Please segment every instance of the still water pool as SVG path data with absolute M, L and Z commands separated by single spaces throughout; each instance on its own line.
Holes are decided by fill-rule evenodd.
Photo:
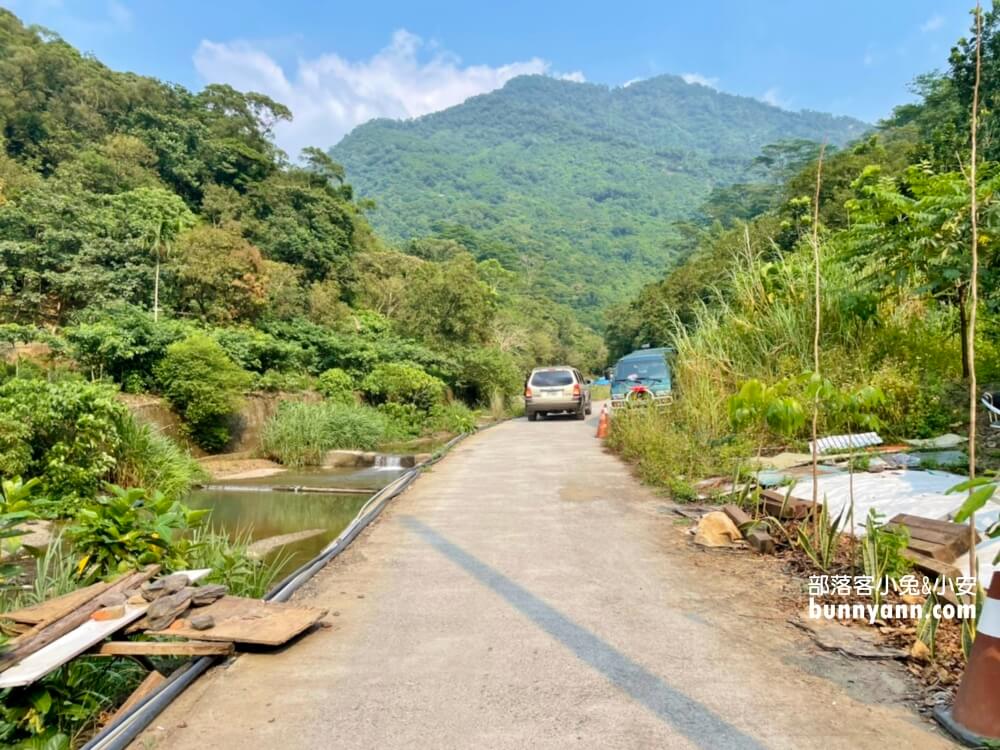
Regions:
M 286 471 L 263 478 L 217 480 L 208 488 L 193 491 L 186 501 L 190 507 L 212 509 L 210 527 L 234 537 L 246 533 L 255 541 L 286 534 L 322 528 L 321 534 L 285 546 L 268 554 L 287 557 L 281 572 L 287 572 L 314 556 L 346 527 L 373 492 L 395 479 L 403 469 L 371 468 L 363 469 L 303 470 Z M 269 491 L 265 488 L 274 486 L 289 486 L 358 488 L 358 494 L 328 494 L 309 492 Z

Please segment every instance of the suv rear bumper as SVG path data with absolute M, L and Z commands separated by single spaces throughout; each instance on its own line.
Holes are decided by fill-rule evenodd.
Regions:
M 581 407 L 582 399 L 570 399 L 568 400 L 551 400 L 527 402 L 525 406 L 526 413 L 558 412 L 561 411 L 578 411 Z

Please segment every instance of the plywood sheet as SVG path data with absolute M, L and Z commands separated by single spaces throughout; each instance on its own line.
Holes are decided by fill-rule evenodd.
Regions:
M 30 607 L 0 614 L 0 619 L 7 619 L 20 623 L 35 625 L 46 622 L 51 622 L 63 617 L 105 591 L 111 586 L 111 582 L 99 582 L 38 604 Z
M 198 614 L 212 615 L 216 626 L 207 630 L 199 631 L 190 627 L 185 619 L 179 619 L 169 628 L 163 631 L 149 631 L 151 635 L 169 635 L 201 640 L 224 641 L 255 645 L 276 646 L 285 643 L 317 622 L 326 614 L 326 610 L 298 606 L 290 604 L 226 596 L 205 607 L 199 607 L 192 610 Z

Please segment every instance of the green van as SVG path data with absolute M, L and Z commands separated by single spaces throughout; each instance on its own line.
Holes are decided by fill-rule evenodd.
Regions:
M 675 351 L 670 348 L 644 348 L 632 352 L 621 358 L 610 371 L 609 378 L 611 382 L 611 408 L 616 409 L 632 404 L 655 405 L 660 406 L 672 403 L 673 395 L 669 358 Z

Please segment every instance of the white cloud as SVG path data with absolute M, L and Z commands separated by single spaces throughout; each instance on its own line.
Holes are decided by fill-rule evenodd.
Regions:
M 626 81 L 622 84 L 622 87 L 625 88 L 630 86 L 645 79 L 640 77 L 636 77 L 638 78 L 633 78 Z
M 293 123 L 281 123 L 276 129 L 276 141 L 294 158 L 304 146 L 313 145 L 325 148 L 336 143 L 355 126 L 377 117 L 412 118 L 459 104 L 470 97 L 497 89 L 516 76 L 527 74 L 543 74 L 579 82 L 585 79 L 580 71 L 562 74 L 552 71 L 550 63 L 538 57 L 495 67 L 484 65 L 463 65 L 458 57 L 405 30 L 394 32 L 391 43 L 368 59 L 348 60 L 335 53 L 328 53 L 313 59 L 299 59 L 294 74 L 290 75 L 258 44 L 242 41 L 223 43 L 203 40 L 194 55 L 194 65 L 206 83 L 227 83 L 238 89 L 263 93 L 288 106 L 294 114 Z
M 582 83 L 586 82 L 585 75 L 580 71 L 574 71 L 569 73 L 556 75 L 559 79 L 573 82 Z
M 777 87 L 771 87 L 763 93 L 763 95 L 759 98 L 764 102 L 770 105 L 784 109 L 788 109 L 790 105 L 790 100 L 786 99 L 780 95 L 780 89 Z
M 939 13 L 930 18 L 920 26 L 921 32 L 928 33 L 939 29 L 943 26 L 944 18 Z
M 717 77 L 710 77 L 697 73 L 685 73 L 680 76 L 687 84 L 697 84 L 708 87 L 713 89 L 717 89 L 719 80 Z

